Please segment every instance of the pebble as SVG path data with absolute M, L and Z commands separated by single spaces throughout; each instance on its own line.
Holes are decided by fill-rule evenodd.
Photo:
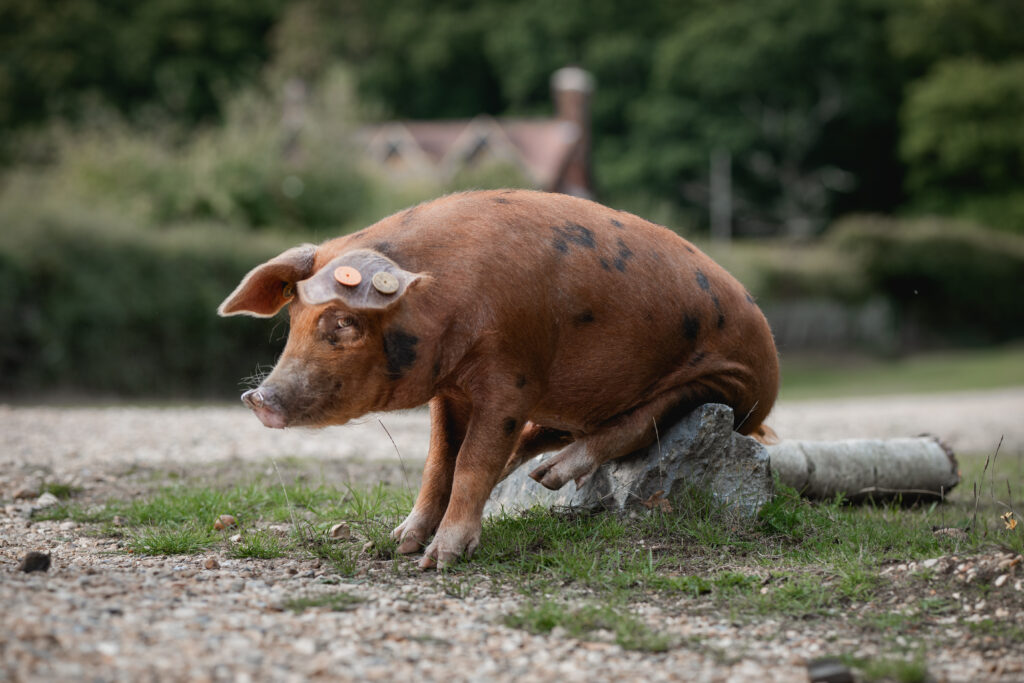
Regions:
M 329 537 L 333 540 L 347 540 L 351 538 L 352 534 L 350 527 L 347 523 L 342 522 L 334 525 L 330 528 Z
M 334 584 L 323 584 L 308 560 L 223 560 L 220 569 L 186 577 L 189 568 L 204 567 L 210 556 L 151 557 L 115 552 L 110 542 L 95 543 L 83 525 L 72 542 L 53 547 L 60 570 L 44 575 L 0 570 L 0 633 L 4 633 L 0 680 L 311 680 L 331 678 L 350 680 L 625 681 L 808 681 L 807 662 L 822 655 L 849 652 L 868 659 L 886 657 L 886 636 L 852 628 L 831 616 L 808 621 L 728 615 L 728 611 L 690 609 L 692 598 L 659 600 L 660 611 L 638 603 L 629 608 L 650 627 L 671 636 L 680 644 L 663 653 L 633 652 L 613 644 L 531 634 L 504 626 L 503 617 L 524 607 L 532 597 L 486 581 L 469 586 L 469 600 L 448 599 L 437 574 L 416 572 L 402 560 L 396 573 L 391 562 L 361 563 L 362 578 L 337 577 L 327 561 L 322 565 Z M 307 455 L 308 432 L 272 433 L 239 408 L 237 425 L 252 420 L 252 449 L 220 408 L 116 410 L 118 421 L 108 419 L 109 410 L 25 411 L 0 405 L 0 475 L 12 477 L 4 490 L 18 484 L 8 463 L 49 461 L 39 480 L 71 481 L 63 466 L 116 472 L 109 463 L 186 467 L 219 458 L 264 459 L 268 452 Z M 967 633 L 966 620 L 1005 619 L 1024 625 L 1020 591 L 1024 577 L 1020 565 L 994 567 L 1014 558 L 999 553 L 989 557 L 942 558 L 929 582 L 945 597 L 958 589 L 973 608 L 978 592 L 961 584 L 953 567 L 966 560 L 981 568 L 986 581 L 1008 575 L 1001 587 L 988 593 L 986 611 L 945 615 L 946 626 L 929 625 L 932 634 L 950 645 L 928 650 L 928 672 L 938 680 L 1020 680 L 1021 652 L 981 651 Z M 40 546 L 59 524 L 21 521 L 17 516 L 31 507 L 32 495 L 0 520 L 0 562 L 12 569 L 26 549 Z M 298 613 L 278 608 L 292 598 L 317 596 L 339 591 L 356 593 L 363 601 L 345 613 L 317 607 Z M 323 456 L 334 458 L 346 429 L 323 430 Z M 42 442 L 42 424 L 59 424 L 54 433 L 90 436 Z M 5 416 L 29 416 L 14 438 Z M 389 421 L 403 454 L 414 453 L 422 433 L 407 446 Z M 268 445 L 268 436 L 293 438 L 286 449 Z M 924 562 L 904 562 L 904 572 L 929 568 Z M 906 580 L 889 567 L 886 582 Z M 717 650 L 717 642 L 731 642 L 731 652 Z M 356 453 L 367 441 L 354 440 Z
M 221 566 L 219 562 L 216 557 L 208 557 L 204 562 L 204 568 L 208 570 L 219 569 Z
M 34 505 L 38 508 L 45 508 L 52 507 L 59 504 L 60 502 L 56 495 L 50 492 L 45 492 L 36 499 Z
M 18 569 L 23 572 L 28 573 L 40 571 L 45 572 L 49 570 L 51 566 L 51 555 L 48 553 L 44 553 L 36 551 L 29 551 L 22 559 L 19 565 Z
M 234 516 L 227 514 L 221 514 L 214 523 L 214 529 L 221 530 L 236 526 L 237 522 Z

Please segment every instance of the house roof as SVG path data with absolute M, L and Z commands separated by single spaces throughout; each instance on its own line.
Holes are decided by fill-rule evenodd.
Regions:
M 542 189 L 557 190 L 565 170 L 581 139 L 581 132 L 577 123 L 556 119 L 496 119 L 484 114 L 470 119 L 435 121 L 413 121 L 391 122 L 366 127 L 363 131 L 367 152 L 377 162 L 400 173 L 439 173 L 449 178 L 465 166 L 472 165 L 483 154 L 518 166 L 527 178 Z

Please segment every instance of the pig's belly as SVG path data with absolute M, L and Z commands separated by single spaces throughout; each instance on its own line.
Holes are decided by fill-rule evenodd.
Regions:
M 675 348 L 663 349 L 617 349 L 613 347 L 582 349 L 564 362 L 553 364 L 547 380 L 545 393 L 528 418 L 537 424 L 578 434 L 588 432 L 596 426 L 624 412 L 646 403 L 665 390 L 682 385 L 693 379 L 679 369 L 685 370 L 685 351 Z

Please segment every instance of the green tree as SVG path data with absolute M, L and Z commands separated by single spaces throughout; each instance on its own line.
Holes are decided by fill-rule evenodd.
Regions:
M 18 127 L 51 117 L 76 118 L 93 101 L 134 117 L 150 114 L 192 122 L 219 114 L 219 101 L 239 86 L 253 82 L 270 53 L 267 37 L 286 0 L 54 0 L 43 3 L 32 0 L 6 0 L 0 7 L 0 115 L 0 128 Z
M 992 0 L 981 3 L 964 0 L 915 0 L 897 5 L 888 24 L 891 48 L 912 78 L 902 107 L 900 153 L 908 168 L 908 190 L 913 211 L 962 215 L 995 227 L 1024 232 L 1024 76 L 1024 0 Z
M 835 209 L 837 193 L 852 193 L 862 208 L 890 208 L 898 196 L 880 190 L 878 174 L 898 188 L 900 171 L 892 149 L 895 136 L 898 81 L 889 74 L 884 27 L 885 14 L 870 1 L 830 0 L 808 4 L 790 0 L 767 0 L 758 3 L 732 2 L 709 3 L 656 45 L 649 96 L 632 108 L 631 153 L 649 161 L 630 165 L 644 174 L 634 180 L 665 194 L 681 195 L 698 204 L 705 202 L 708 159 L 716 148 L 732 154 L 739 226 L 749 231 L 773 231 L 778 226 L 791 233 L 810 234 L 822 228 Z
M 976 218 L 987 224 L 1024 232 L 1024 73 L 1024 58 L 993 64 L 967 58 L 943 60 L 925 77 L 913 83 L 903 110 L 904 133 L 900 150 L 909 168 L 908 184 L 919 209 L 942 213 L 957 213 Z

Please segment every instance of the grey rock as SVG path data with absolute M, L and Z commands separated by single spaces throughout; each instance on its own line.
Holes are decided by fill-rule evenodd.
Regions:
M 691 485 L 708 490 L 714 498 L 743 515 L 754 515 L 773 495 L 772 478 L 768 454 L 760 443 L 733 431 L 733 412 L 729 407 L 718 404 L 707 404 L 690 413 L 660 435 L 660 442 L 603 465 L 578 490 L 572 480 L 557 492 L 546 489 L 527 475 L 555 453 L 542 454 L 520 467 L 494 489 L 484 511 L 485 515 L 497 514 L 502 511 L 515 512 L 538 505 L 549 507 L 560 506 L 597 510 L 623 511 L 640 508 L 660 490 L 669 501 Z

